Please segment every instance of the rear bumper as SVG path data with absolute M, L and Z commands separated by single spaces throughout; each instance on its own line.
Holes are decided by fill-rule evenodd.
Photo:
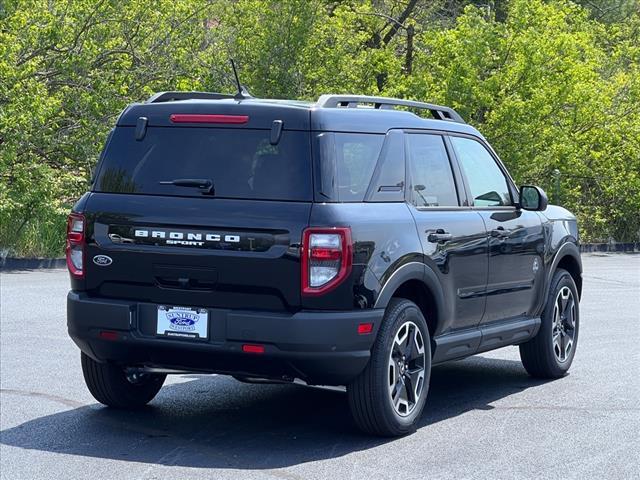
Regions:
M 155 332 L 157 304 L 93 298 L 83 293 L 70 291 L 67 298 L 67 321 L 69 334 L 83 352 L 100 362 L 112 362 L 125 365 L 148 366 L 280 379 L 300 378 L 311 384 L 338 385 L 346 384 L 361 372 L 368 362 L 372 345 L 384 313 L 381 309 L 345 311 L 301 311 L 293 314 L 264 312 L 245 310 L 209 309 L 209 339 L 199 341 L 156 337 Z M 242 344 L 263 344 L 266 351 L 262 354 L 242 353 Z M 364 322 L 374 322 L 372 334 L 358 335 L 357 326 Z M 102 331 L 116 332 L 115 338 L 108 340 L 100 337 Z

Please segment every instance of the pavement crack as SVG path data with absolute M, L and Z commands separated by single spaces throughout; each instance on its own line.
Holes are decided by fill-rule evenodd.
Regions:
M 13 389 L 0 389 L 0 393 L 4 393 L 12 395 L 17 395 L 36 398 L 42 398 L 50 400 L 73 408 L 77 408 L 81 407 L 86 406 L 86 404 L 75 400 L 55 395 L 39 392 L 23 390 Z
M 530 410 L 553 411 L 563 411 L 586 412 L 640 412 L 640 408 L 636 407 L 613 407 L 615 408 L 607 407 L 601 408 L 587 407 L 576 407 L 548 406 L 494 406 L 493 408 L 497 410 Z
M 598 276 L 586 274 L 587 275 L 583 275 L 583 279 L 592 280 L 597 280 L 603 283 L 628 286 L 630 284 L 627 282 Z

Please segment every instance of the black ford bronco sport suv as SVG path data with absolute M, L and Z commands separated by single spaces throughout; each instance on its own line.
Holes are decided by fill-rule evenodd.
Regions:
M 138 408 L 154 398 L 169 373 L 202 372 L 228 374 L 245 381 L 301 382 L 316 385 L 345 385 L 354 420 L 361 429 L 378 435 L 402 435 L 414 429 L 426 402 L 431 366 L 517 343 L 525 369 L 534 377 L 560 377 L 568 370 L 576 351 L 582 279 L 576 220 L 566 209 L 548 205 L 543 190 L 529 185 L 518 189 L 487 141 L 452 109 L 431 104 L 377 97 L 326 95 L 313 103 L 194 92 L 164 92 L 124 109 L 108 138 L 90 190 L 78 201 L 68 219 L 67 258 L 72 290 L 68 294 L 68 331 L 82 352 L 81 361 L 87 386 L 98 402 L 117 408 Z

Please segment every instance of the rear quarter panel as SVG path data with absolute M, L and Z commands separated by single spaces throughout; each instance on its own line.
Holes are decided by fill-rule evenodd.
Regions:
M 406 203 L 313 203 L 310 220 L 310 227 L 342 226 L 351 227 L 354 248 L 353 270 L 350 277 L 332 291 L 319 297 L 303 297 L 303 308 L 314 309 L 355 309 L 373 308 L 381 289 L 391 274 L 403 265 L 410 262 L 423 262 L 422 248 L 417 234 L 414 220 Z

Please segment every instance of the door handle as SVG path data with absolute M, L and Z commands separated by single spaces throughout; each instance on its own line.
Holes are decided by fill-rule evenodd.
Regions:
M 443 229 L 438 229 L 434 232 L 427 231 L 428 237 L 427 235 L 427 240 L 431 243 L 439 243 L 451 240 L 453 237 L 451 233 L 447 232 Z
M 509 237 L 511 232 L 507 230 L 500 226 L 490 231 L 491 236 L 495 238 L 505 238 Z

